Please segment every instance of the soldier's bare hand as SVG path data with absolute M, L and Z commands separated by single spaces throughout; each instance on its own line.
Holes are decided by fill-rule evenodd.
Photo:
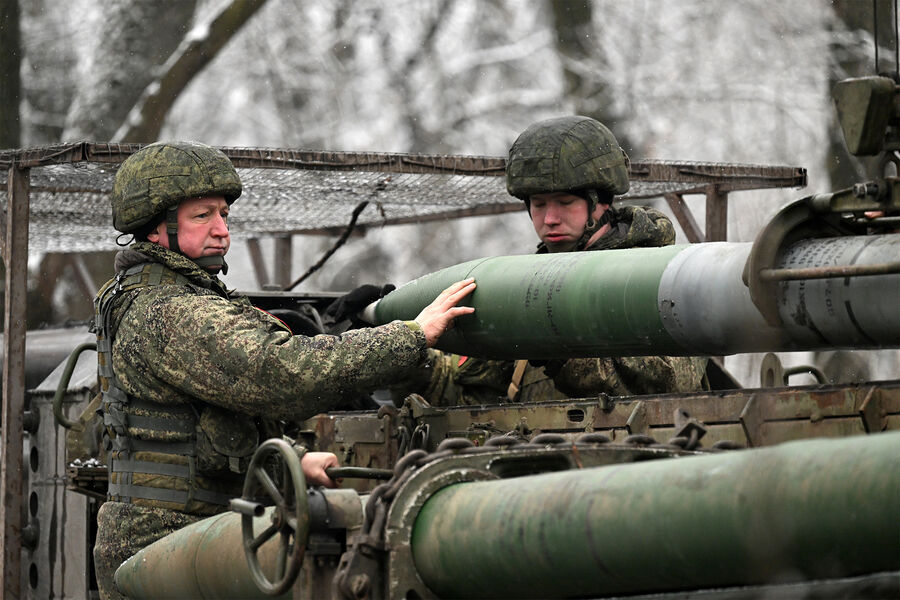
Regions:
M 462 299 L 472 293 L 476 286 L 473 277 L 453 284 L 440 293 L 434 301 L 422 310 L 415 320 L 423 330 L 428 347 L 433 347 L 442 334 L 448 329 L 452 327 L 456 317 L 474 312 L 474 307 L 464 306 L 456 306 Z
M 318 485 L 330 488 L 336 487 L 337 483 L 326 474 L 325 469 L 332 467 L 338 467 L 339 463 L 337 458 L 334 454 L 326 452 L 308 452 L 301 458 L 301 466 L 307 485 Z

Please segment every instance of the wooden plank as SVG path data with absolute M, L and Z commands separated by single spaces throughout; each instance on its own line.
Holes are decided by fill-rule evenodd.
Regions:
M 4 598 L 21 598 L 21 551 L 23 519 L 23 441 L 25 386 L 26 290 L 27 278 L 29 203 L 29 169 L 20 169 L 13 165 L 8 171 L 8 193 L 4 260 L 6 268 L 3 352 L 2 419 L 0 426 L 0 449 L 3 459 L 3 467 L 0 471 L 0 521 L 2 528 L 0 539 L 0 555 L 2 559 L 2 592 Z

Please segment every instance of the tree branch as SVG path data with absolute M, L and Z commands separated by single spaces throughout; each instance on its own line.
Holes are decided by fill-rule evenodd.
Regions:
M 265 0 L 233 0 L 223 6 L 208 20 L 189 31 L 180 45 L 160 69 L 160 75 L 150 83 L 117 132 L 113 139 L 122 142 L 150 142 L 158 138 L 165 116 L 179 95 L 196 75 L 211 62 L 225 45 L 265 2 Z

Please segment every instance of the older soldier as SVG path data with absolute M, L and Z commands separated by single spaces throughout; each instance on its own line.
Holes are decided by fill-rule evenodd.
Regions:
M 231 244 L 227 222 L 230 205 L 241 195 L 242 184 L 230 160 L 216 148 L 189 142 L 151 144 L 124 161 L 116 176 L 112 197 L 113 226 L 124 234 L 133 234 L 136 242 L 115 257 L 116 276 L 102 287 L 95 300 L 94 329 L 97 336 L 104 423 L 110 441 L 108 501 L 100 507 L 94 556 L 101 598 L 122 598 L 114 588 L 113 575 L 120 564 L 146 545 L 197 520 L 224 510 L 229 498 L 241 495 L 243 475 L 261 438 L 282 435 L 278 420 L 300 420 L 335 406 L 345 396 L 383 386 L 421 367 L 428 350 L 456 317 L 475 309 L 455 305 L 475 288 L 471 279 L 449 287 L 414 320 L 332 336 L 294 336 L 281 321 L 254 307 L 245 299 L 232 297 L 216 275 L 227 268 L 224 258 Z M 333 485 L 323 469 L 338 463 L 329 453 L 307 453 L 300 463 L 310 484 Z
M 613 207 L 614 196 L 629 191 L 628 158 L 609 129 L 596 120 L 581 116 L 569 116 L 537 122 L 526 129 L 511 146 L 507 168 L 507 191 L 524 201 L 540 242 L 537 253 L 601 250 L 669 245 L 675 242 L 674 228 L 666 216 L 653 208 Z M 582 397 L 604 393 L 617 396 L 690 391 L 703 389 L 706 359 L 653 356 L 550 361 L 538 367 L 521 360 L 516 363 L 508 393 L 509 398 L 520 401 L 566 397 Z

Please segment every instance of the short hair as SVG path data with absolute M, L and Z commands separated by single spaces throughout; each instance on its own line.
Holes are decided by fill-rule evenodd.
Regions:
M 156 230 L 161 223 L 165 221 L 165 213 L 160 213 L 152 218 L 148 222 L 141 226 L 133 232 L 132 231 L 135 240 L 144 242 L 148 241 L 148 236 Z

